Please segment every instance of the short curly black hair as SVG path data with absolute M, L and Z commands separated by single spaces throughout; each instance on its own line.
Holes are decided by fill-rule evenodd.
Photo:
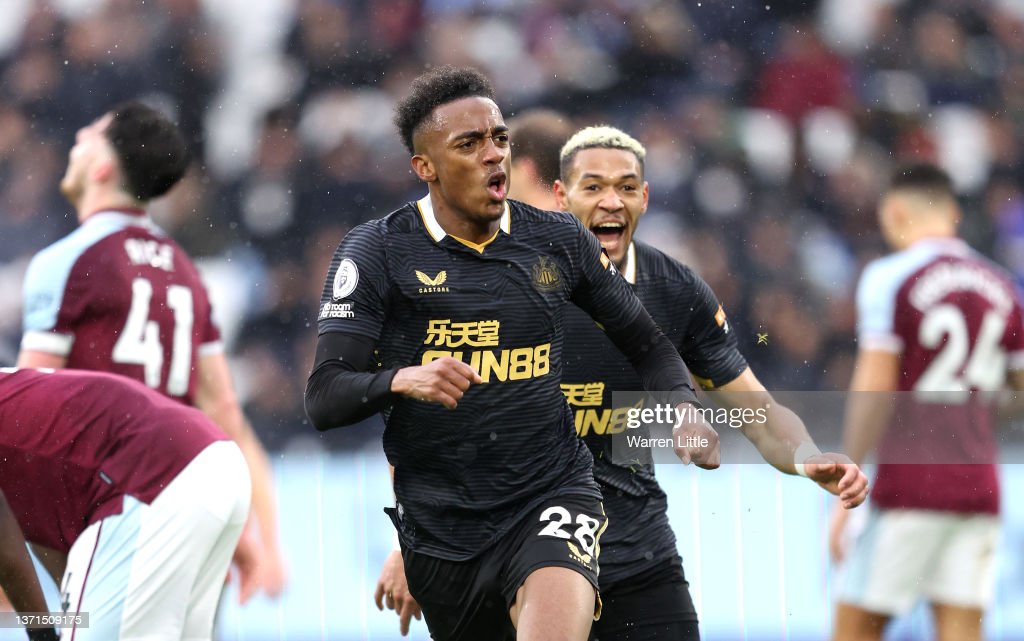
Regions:
M 119 160 L 123 181 L 122 188 L 138 200 L 146 201 L 163 195 L 183 177 L 189 165 L 189 154 L 186 141 L 174 123 L 153 108 L 138 102 L 128 102 L 117 105 L 109 112 L 112 116 L 110 123 L 104 131 Z
M 397 104 L 395 109 L 394 122 L 399 131 L 403 143 L 411 154 L 415 154 L 413 139 L 414 131 L 440 106 L 456 100 L 468 97 L 482 97 L 494 100 L 494 90 L 488 78 L 479 71 L 470 67 L 460 68 L 449 65 L 445 65 L 419 75 L 413 82 L 411 93 Z

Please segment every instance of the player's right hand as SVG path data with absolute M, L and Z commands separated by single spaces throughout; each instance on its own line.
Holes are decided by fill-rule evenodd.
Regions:
M 409 592 L 404 569 L 403 559 L 399 550 L 393 550 L 386 559 L 377 584 L 374 597 L 378 609 L 383 611 L 384 607 L 395 611 L 400 617 L 400 631 L 402 636 L 408 636 L 411 618 L 421 619 L 422 615 L 420 607 Z
M 391 391 L 417 400 L 440 403 L 449 409 L 455 409 L 467 389 L 473 384 L 483 383 L 481 377 L 472 367 L 460 360 L 450 357 L 443 357 L 421 366 L 412 366 L 399 369 L 392 380 Z
M 673 428 L 674 451 L 684 464 L 688 464 L 692 462 L 703 469 L 717 469 L 720 465 L 721 457 L 719 435 L 704 419 L 689 412 L 684 412 L 681 419 Z

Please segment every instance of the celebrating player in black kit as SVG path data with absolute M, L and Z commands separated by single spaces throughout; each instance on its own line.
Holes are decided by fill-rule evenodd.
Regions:
M 561 180 L 554 185 L 558 206 L 576 215 L 597 237 L 654 319 L 667 335 L 704 388 L 716 390 L 715 400 L 728 407 L 770 408 L 765 423 L 745 422 L 741 430 L 756 446 L 764 458 L 785 473 L 802 473 L 841 498 L 847 508 L 858 505 L 866 498 L 867 478 L 843 454 L 819 454 L 798 416 L 773 400 L 738 351 L 736 338 L 714 293 L 691 269 L 632 237 L 640 215 L 646 210 L 649 193 L 643 174 L 645 150 L 637 140 L 613 127 L 590 127 L 576 133 L 561 150 Z M 698 639 L 697 618 L 668 519 L 666 494 L 656 481 L 653 466 L 623 466 L 612 462 L 610 417 L 615 413 L 611 391 L 636 389 L 636 376 L 624 367 L 625 358 L 615 351 L 590 318 L 574 309 L 567 313 L 562 387 L 575 415 L 576 429 L 595 456 L 594 468 L 611 525 L 602 541 L 601 590 L 606 612 L 591 630 L 594 641 L 663 639 L 682 640 Z
M 606 524 L 589 450 L 577 438 L 561 389 L 563 316 L 571 301 L 591 314 L 634 365 L 647 390 L 675 391 L 694 399 L 683 362 L 603 253 L 596 238 L 571 215 L 545 212 L 506 199 L 510 142 L 488 80 L 474 70 L 443 67 L 419 77 L 396 111 L 396 121 L 417 176 L 429 186 L 427 197 L 352 230 L 340 245 L 330 267 L 321 305 L 316 360 L 306 391 L 307 412 L 319 430 L 349 424 L 382 410 L 388 418 L 383 448 L 395 470 L 396 508 L 388 511 L 400 535 L 410 591 L 419 602 L 434 640 L 585 639 L 601 604 L 596 594 L 599 538 Z M 708 438 L 710 446 L 679 451 L 680 456 L 710 468 L 718 465 L 717 435 L 703 422 L 682 426 L 680 433 Z
M 592 126 L 577 133 L 561 149 L 561 180 L 555 184 L 556 204 L 577 216 L 599 238 L 624 277 L 705 387 L 716 390 L 717 401 L 732 407 L 771 408 L 763 425 L 746 424 L 742 429 L 766 459 L 782 471 L 806 474 L 832 493 L 840 494 L 846 508 L 860 504 L 866 496 L 866 478 L 844 455 L 819 454 L 798 417 L 774 401 L 745 363 L 721 306 L 707 284 L 690 269 L 649 246 L 631 239 L 639 218 L 648 205 L 648 187 L 643 178 L 645 150 L 639 142 L 616 128 Z M 601 488 L 610 525 L 602 539 L 601 593 L 605 611 L 590 633 L 593 641 L 699 640 L 697 618 L 667 515 L 667 497 L 657 482 L 652 466 L 614 464 L 611 449 L 612 435 L 622 430 L 613 417 L 623 413 L 613 405 L 612 391 L 637 389 L 638 383 L 628 363 L 587 315 L 573 307 L 566 316 L 562 389 L 574 413 L 576 430 L 593 452 L 595 476 Z M 404 593 L 404 581 L 390 556 L 380 581 L 389 592 Z M 400 614 L 414 610 L 415 603 L 404 602 Z

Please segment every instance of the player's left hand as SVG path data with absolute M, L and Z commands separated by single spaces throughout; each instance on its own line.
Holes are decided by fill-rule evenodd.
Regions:
M 851 509 L 863 503 L 868 494 L 868 480 L 865 474 L 845 455 L 831 452 L 827 452 L 810 457 L 805 461 L 804 468 L 808 477 L 831 494 L 839 496 L 841 503 L 845 509 Z
M 411 618 L 421 619 L 422 615 L 420 607 L 409 591 L 404 569 L 404 563 L 400 550 L 393 550 L 386 559 L 377 584 L 374 599 L 379 610 L 383 610 L 384 606 L 396 612 L 400 618 L 400 630 L 402 636 L 408 636 Z

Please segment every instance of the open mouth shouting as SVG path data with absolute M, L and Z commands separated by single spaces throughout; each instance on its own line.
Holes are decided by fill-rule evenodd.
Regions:
M 490 176 L 487 183 L 487 191 L 491 198 L 496 201 L 504 201 L 507 194 L 507 177 L 504 171 L 498 171 Z
M 602 243 L 620 241 L 626 229 L 625 223 L 617 221 L 606 221 L 591 227 L 591 231 L 597 236 Z

